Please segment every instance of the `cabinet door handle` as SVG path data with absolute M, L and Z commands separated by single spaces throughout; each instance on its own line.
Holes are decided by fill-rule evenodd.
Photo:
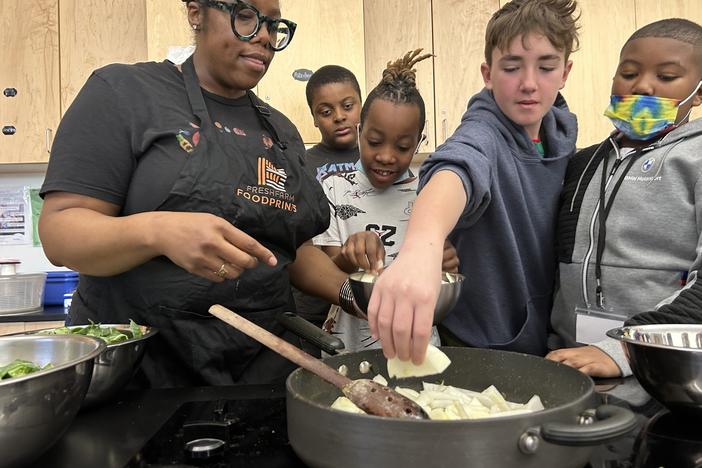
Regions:
M 45 134 L 45 147 L 46 151 L 50 154 L 51 150 L 50 144 L 51 142 L 52 130 L 51 128 L 47 128 Z
M 447 119 L 445 118 L 443 119 L 442 120 L 442 125 L 441 123 L 442 129 L 442 143 L 446 141 L 447 137 Z

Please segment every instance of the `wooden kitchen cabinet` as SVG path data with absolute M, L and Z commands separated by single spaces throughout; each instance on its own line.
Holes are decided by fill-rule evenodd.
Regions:
M 456 129 L 471 97 L 482 89 L 484 85 L 480 71 L 480 66 L 484 61 L 484 38 L 486 25 L 493 13 L 500 8 L 498 0 L 432 0 L 433 16 L 434 70 L 436 136 L 437 145 L 443 143 Z
M 170 46 L 188 46 L 194 44 L 194 36 L 187 19 L 186 7 L 184 3 L 171 0 L 146 0 L 146 21 L 148 56 L 148 60 L 160 62 L 166 58 Z
M 364 49 L 363 0 L 280 0 L 281 8 L 284 17 L 296 22 L 298 26 L 291 44 L 281 52 L 276 53 L 267 73 L 259 83 L 256 94 L 266 102 L 287 116 L 297 127 L 305 143 L 315 143 L 320 141 L 320 135 L 314 124 L 306 101 L 305 92 L 306 80 L 295 79 L 296 71 L 305 70 L 314 71 L 324 65 L 337 64 L 346 67 L 356 75 L 361 88 L 362 96 L 366 95 Z
M 339 64 L 355 72 L 364 97 L 375 86 L 386 63 L 409 50 L 421 47 L 436 54 L 434 58 L 417 65 L 418 86 L 427 106 L 427 142 L 420 150 L 428 153 L 455 131 L 471 96 L 484 87 L 479 68 L 484 59 L 484 31 L 489 18 L 507 0 L 280 0 L 283 15 L 299 23 L 292 45 L 277 55 L 256 91 L 261 98 L 287 115 L 298 127 L 306 143 L 320 142 L 305 99 L 305 82 L 295 71 L 314 70 L 325 64 Z M 109 63 L 165 59 L 169 46 L 182 46 L 194 43 L 183 2 L 171 0 L 2 0 L 0 19 L 0 64 L 0 90 L 17 90 L 16 97 L 0 96 L 0 127 L 15 128 L 14 135 L 0 135 L 0 163 L 46 162 L 58 121 L 93 70 Z M 612 79 L 622 44 L 636 28 L 665 17 L 683 17 L 702 24 L 702 0 L 578 0 L 581 17 L 581 49 L 572 55 L 573 69 L 563 93 L 579 122 L 579 148 L 598 142 L 613 129 L 610 122 L 602 114 L 608 103 Z M 692 112 L 692 119 L 702 116 L 699 107 Z
M 432 9 L 431 0 L 364 0 L 363 16 L 365 35 L 365 74 L 368 93 L 379 83 L 388 62 L 403 56 L 406 52 L 423 47 L 423 53 L 433 53 L 432 24 Z M 416 64 L 417 87 L 425 103 L 426 111 L 426 122 L 424 132 L 428 139 L 420 146 L 419 152 L 432 152 L 436 145 L 436 137 L 434 111 L 434 88 L 433 57 Z
M 2 12 L 0 16 L 0 108 L 0 127 L 4 128 L 0 136 L 0 163 L 34 163 L 47 161 L 52 137 L 60 119 L 59 88 L 59 47 L 58 0 L 2 0 Z
M 147 60 L 146 7 L 145 0 L 60 0 L 60 21 L 61 43 L 60 51 L 61 69 L 61 109 L 64 113 L 93 70 L 107 64 L 119 62 L 130 63 Z
M 581 0 L 579 4 L 581 13 L 580 24 L 580 49 L 571 55 L 573 66 L 565 87 L 562 91 L 571 111 L 578 116 L 578 148 L 583 148 L 602 141 L 613 129 L 611 122 L 603 114 L 609 102 L 612 80 L 618 63 L 621 46 L 636 28 L 634 16 L 634 0 L 620 0 L 613 2 L 606 0 Z

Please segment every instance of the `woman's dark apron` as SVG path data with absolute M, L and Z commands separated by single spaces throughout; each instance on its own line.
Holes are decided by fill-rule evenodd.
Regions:
M 220 303 L 298 346 L 300 339 L 284 331 L 274 318 L 283 311 L 293 309 L 287 266 L 294 258 L 297 246 L 327 228 L 329 220 L 329 209 L 321 187 L 305 172 L 301 161 L 305 151 L 294 127 L 276 120 L 271 113 L 252 93 L 247 92 L 265 132 L 260 138 L 232 138 L 231 134 L 220 134 L 210 119 L 191 58 L 182 67 L 187 94 L 194 115 L 199 119 L 202 135 L 166 199 L 157 210 L 163 211 L 204 212 L 219 216 L 256 239 L 274 253 L 278 261 L 277 267 L 261 265 L 245 272 L 237 279 L 216 283 L 188 273 L 165 257 L 159 257 L 117 276 L 102 278 L 82 275 L 73 301 L 69 319 L 72 324 L 87 323 L 89 319 L 103 323 L 124 323 L 131 319 L 157 328 L 160 332 L 148 342 L 139 377 L 144 385 L 154 387 L 213 385 L 280 382 L 295 366 L 208 313 L 209 305 Z

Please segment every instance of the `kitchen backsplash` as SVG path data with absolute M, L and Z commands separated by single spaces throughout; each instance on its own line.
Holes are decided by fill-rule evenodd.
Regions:
M 65 268 L 57 267 L 51 264 L 44 254 L 43 250 L 40 246 L 36 247 L 32 245 L 8 245 L 0 244 L 0 258 L 18 258 L 21 262 L 17 269 L 17 273 L 26 273 L 42 271 L 52 271 L 65 270 Z M 0 187 L 6 188 L 15 187 L 22 187 L 39 188 L 44 180 L 45 172 L 30 172 L 4 173 L 0 173 Z

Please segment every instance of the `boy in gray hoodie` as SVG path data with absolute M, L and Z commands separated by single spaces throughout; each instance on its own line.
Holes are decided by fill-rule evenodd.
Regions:
M 558 200 L 567 163 L 575 152 L 577 121 L 559 94 L 572 67 L 569 56 L 578 44 L 574 0 L 512 0 L 493 15 L 486 29 L 485 63 L 480 66 L 486 88 L 471 99 L 458 130 L 425 161 L 420 172 L 419 192 L 410 219 L 405 239 L 396 260 L 377 279 L 369 305 L 369 322 L 373 335 L 381 339 L 385 356 L 423 362 L 439 288 L 444 239 L 448 236 L 458 252 L 461 273 L 467 275 L 458 304 L 443 323 L 442 343 L 498 348 L 544 355 L 556 262 L 554 242 Z
M 609 377 L 631 374 L 619 342 L 606 338 L 605 331 L 623 324 L 667 322 L 702 322 L 702 284 L 697 276 L 702 262 L 702 164 L 702 119 L 687 122 L 691 109 L 702 102 L 702 26 L 684 19 L 665 19 L 645 26 L 634 33 L 624 45 L 613 81 L 610 105 L 605 112 L 617 130 L 601 144 L 580 151 L 570 163 L 566 175 L 559 218 L 558 243 L 560 286 L 554 300 L 552 315 L 553 334 L 549 338 L 549 346 L 555 350 L 546 357 L 567 364 L 592 376 Z

